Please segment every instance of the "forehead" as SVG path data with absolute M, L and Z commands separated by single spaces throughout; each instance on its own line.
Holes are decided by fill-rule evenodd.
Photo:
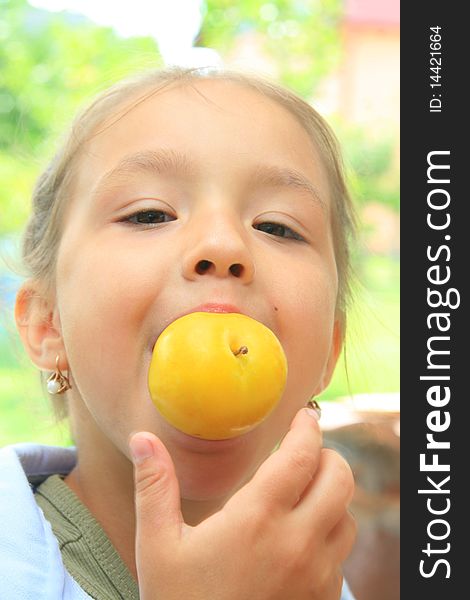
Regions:
M 292 167 L 314 180 L 316 186 L 326 195 L 328 187 L 320 152 L 314 142 L 294 115 L 282 105 L 261 93 L 239 83 L 223 80 L 201 80 L 193 82 L 173 84 L 152 94 L 140 94 L 127 99 L 98 127 L 91 139 L 84 147 L 79 165 L 78 186 L 91 187 L 102 174 L 113 168 L 129 155 L 162 149 L 181 152 L 193 159 L 195 165 L 220 174 L 242 170 L 260 162 L 280 166 Z

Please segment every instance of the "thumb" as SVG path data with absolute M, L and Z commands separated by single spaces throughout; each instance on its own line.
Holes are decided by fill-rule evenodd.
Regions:
M 153 434 L 146 432 L 140 432 L 132 435 L 129 441 L 129 446 L 134 466 L 134 477 L 137 537 L 137 546 L 138 550 L 145 552 L 145 546 L 150 545 L 149 551 L 155 554 L 158 549 L 162 547 L 162 537 L 168 543 L 178 538 L 181 532 L 183 521 L 181 512 L 179 486 L 172 460 L 167 450 L 161 441 Z

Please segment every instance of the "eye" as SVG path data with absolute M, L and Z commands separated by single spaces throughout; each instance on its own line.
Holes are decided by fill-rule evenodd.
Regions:
M 254 224 L 254 228 L 274 236 L 290 239 L 294 239 L 300 241 L 305 241 L 304 238 L 297 233 L 289 227 L 278 223 L 269 222 L 265 222 L 255 225 Z
M 175 218 L 169 214 L 163 211 L 159 210 L 142 210 L 127 216 L 121 220 L 122 222 L 129 223 L 135 225 L 151 225 L 163 223 L 175 220 Z

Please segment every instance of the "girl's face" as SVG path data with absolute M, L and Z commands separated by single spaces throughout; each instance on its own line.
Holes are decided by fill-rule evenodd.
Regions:
M 337 279 L 330 223 L 331 200 L 328 184 L 319 153 L 302 127 L 287 110 L 262 95 L 238 85 L 220 81 L 201 81 L 192 86 L 172 86 L 137 105 L 111 126 L 95 136 L 85 147 L 66 217 L 58 256 L 56 308 L 72 381 L 71 410 L 78 444 L 91 448 L 95 459 L 111 466 L 127 454 L 128 434 L 138 430 L 152 431 L 162 439 L 173 457 L 184 498 L 196 500 L 223 498 L 245 482 L 286 431 L 295 412 L 328 383 L 340 346 L 340 333 L 335 322 Z M 234 440 L 209 442 L 188 437 L 167 424 L 153 406 L 146 385 L 153 344 L 167 325 L 180 316 L 208 303 L 233 308 L 267 325 L 282 342 L 288 361 L 288 382 L 282 401 L 268 419 L 253 431 Z

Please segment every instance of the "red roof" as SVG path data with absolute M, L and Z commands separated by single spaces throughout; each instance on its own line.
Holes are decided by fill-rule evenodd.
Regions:
M 399 25 L 400 13 L 400 9 L 399 0 L 345 0 L 345 5 L 344 18 L 347 23 L 359 25 L 371 25 L 394 26 Z

